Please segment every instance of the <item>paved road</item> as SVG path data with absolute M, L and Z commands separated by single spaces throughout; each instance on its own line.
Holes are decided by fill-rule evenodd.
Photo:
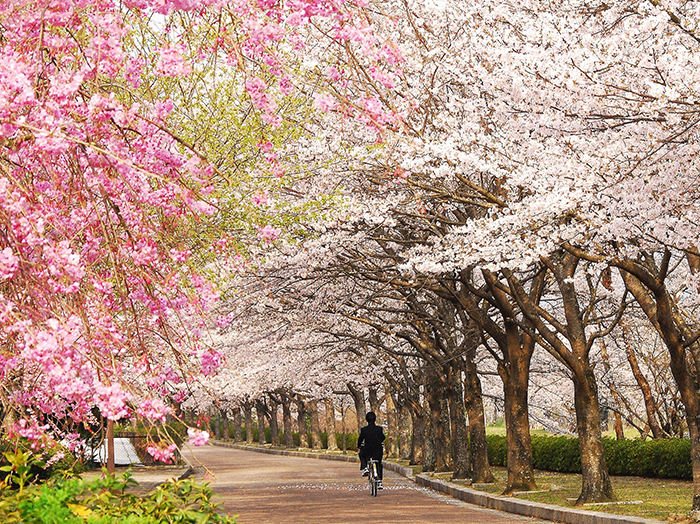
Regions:
M 384 524 L 436 524 L 469 523 L 507 524 L 544 523 L 533 519 L 515 516 L 473 506 L 419 487 L 410 481 L 392 472 L 385 471 L 384 488 L 376 498 L 370 497 L 366 479 L 360 477 L 358 464 L 315 459 L 270 455 L 221 447 L 208 446 L 196 449 L 193 460 L 211 471 L 205 477 L 219 496 L 219 501 L 226 512 L 238 516 L 238 524 L 355 524 L 359 522 L 376 522 Z

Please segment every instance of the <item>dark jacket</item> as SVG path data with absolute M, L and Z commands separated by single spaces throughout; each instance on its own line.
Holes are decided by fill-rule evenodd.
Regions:
M 358 440 L 358 449 L 362 455 L 379 460 L 383 453 L 383 449 L 382 444 L 385 439 L 383 428 L 373 423 L 371 423 L 366 426 L 361 428 Z

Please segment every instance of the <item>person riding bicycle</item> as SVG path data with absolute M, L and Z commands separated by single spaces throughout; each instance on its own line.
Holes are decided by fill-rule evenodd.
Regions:
M 385 438 L 382 426 L 376 426 L 376 414 L 370 411 L 366 414 L 366 418 L 368 425 L 361 428 L 358 439 L 358 447 L 360 462 L 360 468 L 363 476 L 369 476 L 368 461 L 370 458 L 378 461 L 377 468 L 377 476 L 379 480 L 379 489 L 383 489 L 382 483 L 383 475 L 382 459 L 383 453 L 383 442 Z

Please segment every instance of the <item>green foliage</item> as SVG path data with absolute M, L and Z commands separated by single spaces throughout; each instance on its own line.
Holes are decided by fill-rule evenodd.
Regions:
M 692 468 L 690 456 L 690 441 L 685 439 L 627 440 L 606 439 L 603 440 L 608 470 L 611 475 L 662 478 L 692 479 Z M 572 437 L 532 436 L 533 466 L 539 470 L 566 473 L 581 473 L 580 451 L 578 438 Z M 489 460 L 492 465 L 505 467 L 507 463 L 506 437 L 499 435 L 487 435 Z
M 626 440 L 604 439 L 604 444 L 607 464 L 611 474 L 663 478 L 692 479 L 692 467 L 690 455 L 690 441 L 686 439 L 657 439 L 644 441 L 638 440 Z
M 4 518 L 4 524 L 24 523 L 29 524 L 153 524 L 166 522 L 188 524 L 236 524 L 231 517 L 219 515 L 216 511 L 216 505 L 211 502 L 212 490 L 206 485 L 199 484 L 192 480 L 166 482 L 143 497 L 126 492 L 127 488 L 134 487 L 137 483 L 127 473 L 119 477 L 108 476 L 89 482 L 77 477 L 71 478 L 54 478 L 47 482 L 19 490 L 3 489 L 0 493 L 0 513 Z
M 357 450 L 357 442 L 359 435 L 356 433 L 346 433 L 346 450 Z M 342 449 L 343 437 L 342 433 L 338 433 L 336 436 L 337 444 L 340 449 Z
M 492 466 L 506 467 L 507 463 L 507 452 L 506 437 L 499 435 L 487 435 L 488 453 L 488 457 L 489 461 Z
M 581 464 L 578 438 L 560 436 L 558 437 L 532 437 L 533 459 L 533 464 L 536 469 L 569 473 L 581 473 Z

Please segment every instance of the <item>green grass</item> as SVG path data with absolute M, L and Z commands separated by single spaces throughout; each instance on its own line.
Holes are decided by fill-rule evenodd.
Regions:
M 600 505 L 585 506 L 583 509 L 623 515 L 627 515 L 662 520 L 682 521 L 690 513 L 693 495 L 692 482 L 667 479 L 655 479 L 636 477 L 612 477 L 613 487 L 618 501 L 644 501 L 640 504 Z M 516 498 L 568 507 L 572 507 L 580 492 L 581 484 L 581 475 L 540 471 L 536 471 L 535 475 L 538 489 L 548 491 L 541 493 L 518 494 Z M 506 468 L 492 467 L 496 480 L 495 484 L 477 484 L 471 488 L 499 495 L 504 490 L 506 478 Z

